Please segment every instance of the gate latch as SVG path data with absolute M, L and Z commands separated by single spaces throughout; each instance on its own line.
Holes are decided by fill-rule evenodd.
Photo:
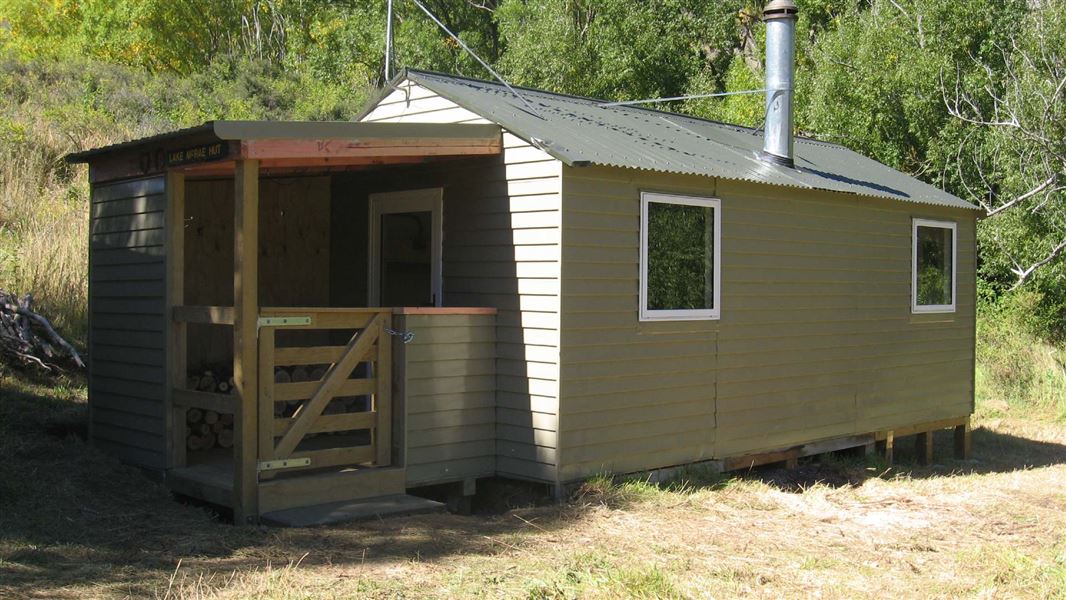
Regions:
M 310 466 L 311 462 L 310 458 L 292 458 L 290 459 L 263 461 L 258 462 L 257 470 L 260 472 L 267 471 L 278 470 L 288 468 L 303 467 Z

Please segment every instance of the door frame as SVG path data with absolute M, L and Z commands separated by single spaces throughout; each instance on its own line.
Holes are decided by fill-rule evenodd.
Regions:
M 369 194 L 369 230 L 368 307 L 380 307 L 380 261 L 381 215 L 388 214 L 419 212 L 431 212 L 431 292 L 434 299 L 433 306 L 442 307 L 442 296 L 443 188 L 438 187 Z

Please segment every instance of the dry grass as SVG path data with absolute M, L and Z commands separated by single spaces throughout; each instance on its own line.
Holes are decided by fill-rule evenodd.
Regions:
M 4 105 L 0 111 L 0 286 L 19 294 L 33 293 L 39 308 L 53 320 L 55 325 L 79 342 L 84 342 L 86 332 L 88 221 L 88 184 L 85 169 L 64 164 L 63 156 L 83 147 L 111 143 L 128 132 L 114 129 L 109 136 L 58 127 L 54 116 L 42 106 L 42 100 L 34 100 Z
M 966 462 L 947 460 L 926 469 L 911 465 L 905 438 L 899 441 L 897 470 L 845 457 L 806 465 L 795 471 L 766 470 L 726 480 L 692 470 L 685 481 L 660 487 L 639 481 L 594 480 L 570 503 L 473 516 L 427 515 L 317 529 L 238 528 L 219 522 L 202 509 L 173 502 L 162 488 L 86 446 L 74 433 L 84 414 L 84 391 L 76 384 L 48 388 L 6 376 L 0 387 L 0 524 L 0 597 L 77 598 L 149 597 L 183 599 L 272 598 L 688 598 L 744 596 L 849 598 L 882 597 L 1066 597 L 1066 428 L 1056 422 L 981 416 L 974 436 L 975 458 Z M 950 434 L 937 437 L 937 457 L 950 457 Z

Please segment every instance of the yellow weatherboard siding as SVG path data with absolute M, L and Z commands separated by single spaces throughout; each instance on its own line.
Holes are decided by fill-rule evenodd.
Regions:
M 496 370 L 495 315 L 395 315 L 393 324 L 397 329 L 416 333 L 409 344 L 399 344 L 401 372 L 399 385 L 406 407 L 406 474 L 408 487 L 489 476 L 494 475 L 497 431 L 495 409 Z
M 447 306 L 482 306 L 498 308 L 496 335 L 496 473 L 549 482 L 556 481 L 559 371 L 560 163 L 545 152 L 504 131 L 502 156 L 461 167 L 419 168 L 419 181 L 426 182 L 420 173 L 438 173 L 445 189 L 443 270 L 444 301 Z M 401 82 L 398 88 L 381 101 L 362 119 L 369 122 L 446 123 L 486 123 L 490 122 L 417 84 Z
M 569 481 L 604 471 L 624 472 L 782 448 L 800 443 L 970 414 L 972 410 L 974 311 L 974 211 L 724 180 L 601 167 L 563 168 L 563 217 L 560 399 L 560 480 Z M 638 318 L 640 191 L 651 191 L 721 198 L 721 316 L 719 321 L 640 322 Z M 916 217 L 950 220 L 958 223 L 958 299 L 954 314 L 911 315 L 911 219 Z

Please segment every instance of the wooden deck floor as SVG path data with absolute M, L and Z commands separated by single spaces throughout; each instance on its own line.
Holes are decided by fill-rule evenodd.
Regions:
M 221 506 L 232 508 L 233 504 L 234 466 L 232 457 L 228 456 L 212 456 L 199 463 L 181 468 L 170 470 L 167 475 L 167 483 L 171 490 L 179 494 L 203 500 Z

